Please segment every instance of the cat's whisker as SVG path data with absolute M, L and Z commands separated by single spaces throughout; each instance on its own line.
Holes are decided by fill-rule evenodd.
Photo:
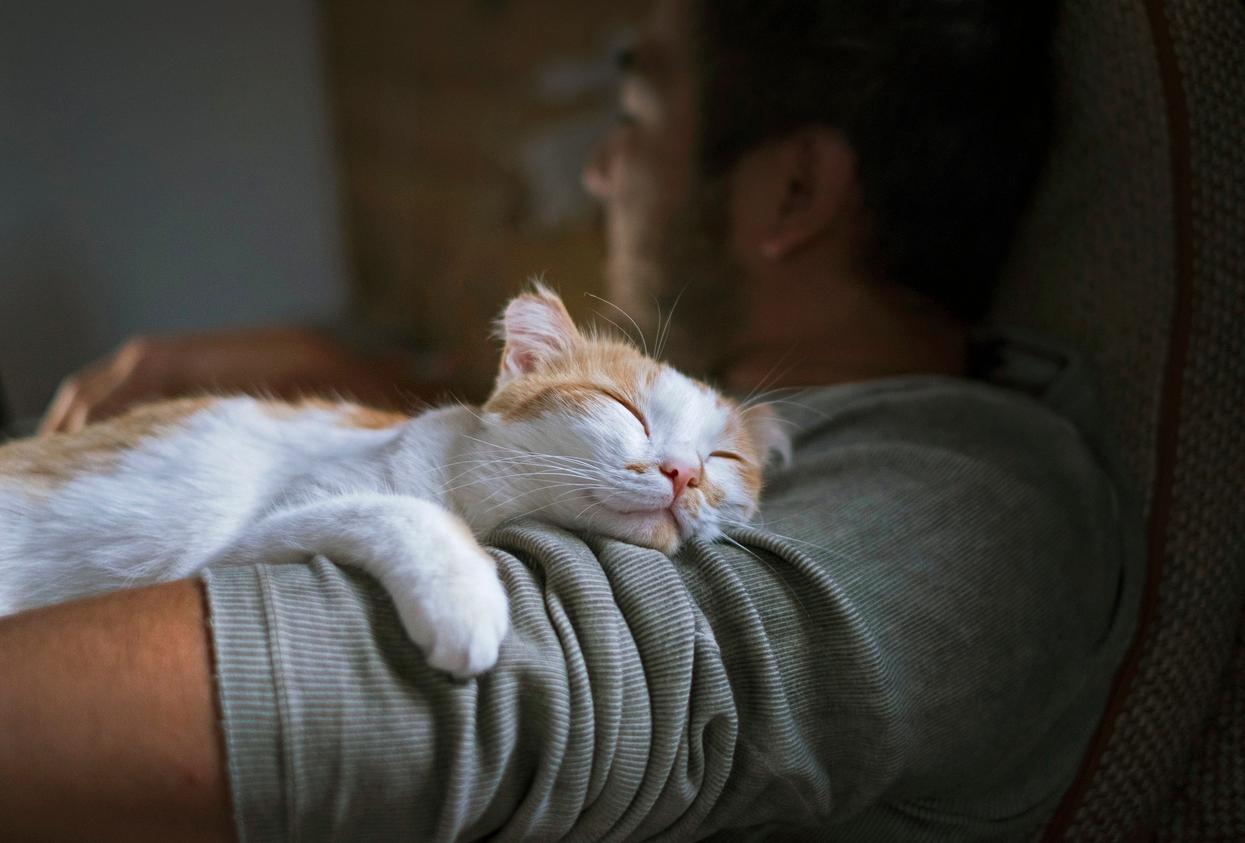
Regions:
M 798 408 L 802 411 L 806 412 L 824 419 L 828 419 L 833 418 L 832 414 L 827 413 L 809 405 L 792 399 L 766 398 L 763 403 L 773 406 L 782 405 L 786 405 Z M 758 401 L 747 407 L 741 408 L 741 412 L 746 413 L 751 410 L 756 409 L 756 406 L 762 402 Z
M 659 360 L 664 352 L 674 318 L 675 312 L 690 282 L 686 282 L 679 291 L 666 318 L 664 329 L 661 325 L 661 315 L 660 304 L 654 300 L 658 310 L 659 320 L 658 336 L 654 356 Z
M 580 465 L 585 461 L 571 460 L 558 460 L 547 457 L 532 457 L 527 455 L 519 456 L 480 458 L 475 458 L 467 460 L 459 460 L 445 463 L 441 468 L 451 468 L 459 466 L 471 466 L 465 471 L 469 472 L 480 466 L 495 465 L 525 464 L 544 465 L 551 468 L 563 468 L 581 470 L 588 470 L 588 465 L 597 470 L 600 466 L 590 463 Z M 558 463 L 566 463 L 565 467 Z
M 402 385 L 394 385 L 394 391 L 399 402 L 398 406 L 399 412 L 412 418 L 433 405 L 410 388 Z M 457 398 L 451 393 L 447 395 L 445 400 L 451 403 L 457 403 L 461 404 L 461 400 Z
M 591 461 L 565 455 L 545 454 L 511 446 L 506 446 L 466 434 L 459 434 L 464 438 L 497 450 L 506 451 L 525 456 L 578 462 L 585 465 L 596 466 Z
M 569 493 L 539 506 L 524 511 L 514 516 L 516 518 L 528 518 L 535 514 L 543 511 L 575 495 L 577 493 Z
M 642 330 L 636 321 L 622 308 L 607 299 L 591 293 L 586 293 L 586 295 L 603 303 L 613 308 L 623 315 L 635 328 L 646 356 L 650 356 L 647 343 Z
M 527 478 L 560 477 L 571 478 L 578 482 L 587 482 L 599 485 L 601 478 L 582 476 L 568 473 L 546 472 L 525 472 L 503 475 L 489 476 L 478 478 L 459 484 L 446 486 L 446 491 L 456 491 L 476 485 L 496 483 L 500 481 Z M 541 483 L 536 489 L 549 488 L 558 484 L 550 483 Z
M 483 486 L 489 488 L 495 486 L 499 489 L 508 489 L 517 493 L 521 491 L 525 494 L 570 483 L 598 486 L 602 486 L 602 478 L 581 476 L 570 474 L 510 474 L 512 475 L 478 478 L 447 486 L 447 492 L 455 493 L 464 490 Z M 536 481 L 529 489 L 515 489 L 515 481 L 532 479 Z M 496 489 L 490 494 L 497 494 Z
M 660 303 L 656 296 L 651 296 L 657 315 L 656 332 L 653 357 L 660 360 L 661 344 L 663 333 L 663 315 Z
M 465 410 L 477 420 L 484 424 L 485 420 L 483 416 L 473 406 L 451 394 L 451 403 Z
M 577 468 L 569 468 L 554 466 L 516 466 L 512 465 L 501 470 L 509 473 L 500 474 L 485 471 L 475 482 L 489 483 L 521 477 L 548 477 L 561 478 L 566 477 L 599 483 L 606 481 L 610 478 L 599 472 L 590 472 Z M 458 478 L 476 476 L 482 472 L 477 469 L 468 469 L 445 483 L 456 483 Z
M 598 500 L 592 505 L 584 509 L 584 513 L 595 506 L 608 504 L 616 498 L 620 492 L 616 489 L 603 488 L 605 495 L 597 495 Z M 581 511 L 580 515 L 584 514 Z
M 739 402 L 741 409 L 746 410 L 752 409 L 755 405 L 767 402 L 773 396 L 785 393 L 790 393 L 797 394 L 808 391 L 808 387 L 798 386 L 794 387 L 777 387 L 761 391 L 755 389 L 750 393 L 748 397 Z
M 504 490 L 509 490 L 519 494 L 526 494 L 572 484 L 599 487 L 602 482 L 597 478 L 587 478 L 564 475 L 566 479 L 556 480 L 546 480 L 528 489 L 519 490 L 514 488 L 514 484 L 503 481 L 529 476 L 527 475 L 512 475 L 508 477 L 483 478 L 462 484 L 455 489 L 460 489 L 483 484 L 489 484 L 498 486 L 494 493 Z
M 574 490 L 564 493 L 546 504 L 543 508 L 554 505 L 575 497 L 584 492 L 598 492 L 602 489 L 598 487 L 596 488 L 591 488 Z
M 594 509 L 605 505 L 604 501 L 599 500 L 592 503 L 579 512 L 576 516 L 576 520 L 584 517 L 589 512 Z
M 794 363 L 779 371 L 779 369 L 795 351 L 794 345 L 782 355 L 761 379 L 741 404 L 746 406 L 756 395 L 785 375 L 794 367 Z
M 477 457 L 449 462 L 445 463 L 444 467 L 452 467 L 460 465 L 476 466 L 518 463 L 528 463 L 552 467 L 567 467 L 581 470 L 588 469 L 596 470 L 602 467 L 600 463 L 574 458 L 563 458 L 556 455 L 546 455 L 531 453 L 524 453 L 520 455 Z
M 789 513 L 782 518 L 774 519 L 767 518 L 762 514 L 750 522 L 735 521 L 730 519 L 723 518 L 722 523 L 735 527 L 744 528 L 758 528 L 774 532 L 770 529 L 772 525 L 780 524 L 800 518 L 808 512 L 821 508 L 822 504 L 816 503 Z
M 588 491 L 598 491 L 600 487 L 588 485 L 577 485 L 569 491 L 535 509 L 524 511 L 523 517 L 550 507 Z M 521 493 L 494 506 L 487 510 L 487 514 L 491 514 L 500 508 L 521 499 L 538 491 L 547 491 L 547 489 L 534 489 Z M 573 484 L 559 484 L 550 488 L 571 486 Z M 485 501 L 491 499 L 491 494 Z
M 548 457 L 525 455 L 525 457 L 486 459 L 475 461 L 461 461 L 452 465 L 470 465 L 445 482 L 452 482 L 460 477 L 475 473 L 483 466 L 523 464 L 529 464 L 533 470 L 602 480 L 609 477 L 600 465 L 580 460 L 567 460 L 565 464 L 560 464 Z
M 771 571 L 789 592 L 806 617 L 811 620 L 811 615 L 793 586 L 789 584 L 774 565 L 768 562 L 761 556 L 727 534 L 723 533 L 720 537 L 737 548 L 751 556 Z
M 618 331 L 619 335 L 625 338 L 629 342 L 635 342 L 630 332 L 626 330 L 615 321 L 602 313 L 598 310 L 593 310 L 594 314 L 610 324 Z M 608 331 L 599 331 L 599 335 L 604 336 L 608 336 Z
M 814 549 L 829 555 L 836 555 L 834 551 L 827 547 L 815 543 L 767 530 L 776 538 L 789 542 L 806 546 Z M 724 519 L 722 523 L 736 528 L 749 529 L 755 529 L 759 525 L 742 522 L 735 522 Z
M 529 462 L 533 459 L 526 455 L 519 456 L 514 455 L 510 456 L 474 457 L 467 459 L 448 461 L 440 466 L 442 468 L 451 468 L 464 465 L 469 466 L 477 466 Z

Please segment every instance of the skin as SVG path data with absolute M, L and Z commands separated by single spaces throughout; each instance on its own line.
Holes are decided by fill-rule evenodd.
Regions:
M 202 587 L 197 581 L 183 581 L 55 606 L 0 619 L 0 781 L 0 827 L 6 840 L 49 840 L 204 841 L 232 839 L 225 768 L 214 695 Z
M 196 584 L 181 583 L 110 595 L 0 621 L 0 782 L 0 827 L 22 839 L 228 839 L 231 833 L 220 738 L 216 728 L 204 607 Z M 750 151 L 729 173 L 723 189 L 725 242 L 714 244 L 711 270 L 700 275 L 725 279 L 713 293 L 741 316 L 732 329 L 698 333 L 694 323 L 682 328 L 726 387 L 738 391 L 838 383 L 904 373 L 964 374 L 966 329 L 941 310 L 860 269 L 859 251 L 871 223 L 862 210 L 853 151 L 830 127 L 810 126 Z M 671 236 L 688 233 L 687 218 L 705 190 L 696 173 L 696 81 L 686 0 L 661 0 L 644 31 L 621 95 L 625 119 L 609 133 L 588 164 L 583 181 L 605 207 L 610 251 L 607 274 L 613 299 L 639 315 L 651 307 L 649 295 L 669 301 L 684 277 Z M 149 395 L 176 392 L 197 385 L 187 375 L 193 357 L 223 352 L 221 373 L 246 385 L 274 383 L 290 373 L 270 363 L 307 348 L 297 331 L 283 344 L 270 336 L 199 338 L 190 353 L 176 342 L 127 349 L 74 378 L 48 415 L 45 430 L 70 430 Z M 316 343 L 320 362 L 333 369 L 336 387 L 355 394 L 366 378 L 347 352 Z M 150 383 L 143 372 L 160 373 Z
M 249 392 L 290 400 L 310 394 L 338 394 L 371 406 L 398 408 L 409 405 L 412 398 L 434 395 L 444 384 L 411 382 L 403 378 L 402 366 L 396 361 L 363 358 L 312 329 L 292 327 L 241 330 L 199 335 L 131 338 L 112 354 L 67 378 L 59 387 L 40 424 L 39 434 L 79 431 L 91 423 L 112 417 L 139 403 L 206 392 L 219 393 Z
M 718 275 L 729 274 L 742 319 L 733 330 L 697 333 L 693 340 L 701 347 L 724 338 L 705 358 L 728 388 L 747 392 L 763 380 L 772 388 L 831 384 L 904 373 L 964 374 L 967 330 L 938 307 L 862 269 L 859 256 L 870 223 L 862 208 L 854 154 L 842 135 L 829 127 L 811 126 L 765 144 L 745 155 L 727 176 L 725 187 L 725 247 L 725 265 L 714 266 Z M 690 4 L 684 0 L 659 2 L 627 65 L 620 102 L 623 118 L 599 146 L 584 170 L 584 186 L 604 204 L 611 247 L 606 270 L 611 296 L 643 314 L 652 309 L 648 296 L 667 301 L 688 275 L 683 266 L 652 266 L 658 258 L 680 253 L 663 239 L 669 231 L 686 236 L 679 212 L 697 201 L 706 186 L 696 176 L 697 67 L 690 45 Z

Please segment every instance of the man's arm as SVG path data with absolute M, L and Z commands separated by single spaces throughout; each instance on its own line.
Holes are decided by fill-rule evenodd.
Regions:
M 796 464 L 770 482 L 765 530 L 736 530 L 739 545 L 692 543 L 676 560 L 632 545 L 530 524 L 507 525 L 489 538 L 510 601 L 513 626 L 496 669 L 465 683 L 431 669 L 403 631 L 389 596 L 365 575 L 318 559 L 306 565 L 235 567 L 205 571 L 236 826 L 252 839 L 561 839 L 686 839 L 788 828 L 812 836 L 835 824 L 846 839 L 1027 838 L 1046 818 L 1073 774 L 1130 635 L 1140 589 L 1141 554 L 1124 554 L 1117 534 L 1140 534 L 1071 429 L 1018 400 L 1009 411 L 992 395 L 975 404 L 944 385 L 912 387 L 906 397 L 888 383 L 848 400 L 818 434 L 804 436 Z M 193 827 L 228 835 L 201 603 L 194 587 L 175 585 L 14 619 L 0 627 L 0 679 L 31 704 L 0 703 L 0 781 L 22 780 L 22 789 L 0 793 L 0 825 L 62 838 L 108 817 L 112 836 L 191 840 Z M 88 818 L 73 829 L 43 825 L 53 810 L 61 823 Z M 14 776 L 39 753 L 40 773 Z
M 441 373 L 431 371 L 418 380 L 400 353 L 362 354 L 323 332 L 311 328 L 285 327 L 218 331 L 212 333 L 132 338 L 115 352 L 65 379 L 40 425 L 41 432 L 78 431 L 85 425 L 123 412 L 142 402 L 203 393 L 249 392 L 294 400 L 307 395 L 339 395 L 370 405 L 399 408 L 410 406 L 412 397 L 431 397 L 448 385 L 440 380 Z
M 55 606 L 0 620 L 0 782 L 0 827 L 7 838 L 27 840 L 228 840 L 234 838 L 211 670 L 211 660 L 201 583 L 183 581 Z

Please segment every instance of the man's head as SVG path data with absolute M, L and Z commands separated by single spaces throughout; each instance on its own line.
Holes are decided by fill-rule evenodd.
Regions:
M 1052 3 L 1003 0 L 722 0 L 660 0 L 644 33 L 626 59 L 621 121 L 588 165 L 585 182 L 607 205 L 610 246 L 609 281 L 613 297 L 636 314 L 654 313 L 653 298 L 668 308 L 683 290 L 682 315 L 729 330 L 739 321 L 743 291 L 796 268 L 823 267 L 827 286 L 846 276 L 899 287 L 966 322 L 980 317 L 1046 146 L 1049 121 L 1049 36 L 1053 21 Z

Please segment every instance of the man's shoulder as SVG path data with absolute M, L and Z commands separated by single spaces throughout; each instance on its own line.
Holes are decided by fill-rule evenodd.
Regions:
M 986 462 L 1002 470 L 1024 471 L 1038 466 L 1044 475 L 1061 467 L 1080 467 L 1097 461 L 1091 441 L 1096 432 L 1087 430 L 1074 419 L 1029 394 L 972 379 L 941 376 L 906 376 L 811 390 L 789 403 L 785 414 L 794 428 L 795 466 L 829 457 L 848 457 L 866 450 L 875 455 L 920 452 L 931 458 L 941 455 L 945 460 Z
M 983 560 L 1020 545 L 1045 548 L 1053 555 L 1067 554 L 1074 547 L 1099 553 L 1111 552 L 1102 544 L 1104 527 L 1119 518 L 1119 484 L 1093 445 L 1093 431 L 1085 431 L 1075 420 L 1027 394 L 968 379 L 919 375 L 810 391 L 788 415 L 797 427 L 792 465 L 768 475 L 762 518 L 787 528 L 804 521 L 812 533 L 856 536 L 875 553 L 879 543 L 913 549 L 938 547 L 963 553 L 975 547 Z

